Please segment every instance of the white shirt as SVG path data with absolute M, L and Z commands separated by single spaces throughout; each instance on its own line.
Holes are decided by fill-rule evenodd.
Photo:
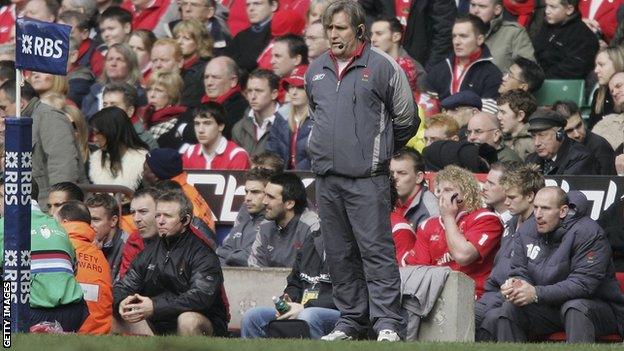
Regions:
M 201 150 L 201 152 L 205 160 L 207 165 L 211 165 L 212 161 L 215 157 L 216 155 L 220 155 L 224 153 L 226 149 L 227 145 L 227 139 L 224 137 L 222 135 L 218 141 L 218 143 L 217 147 L 214 152 L 212 152 L 208 153 L 202 145 Z
M 275 114 L 271 115 L 271 116 L 264 119 L 261 125 L 258 124 L 254 111 L 250 109 L 248 115 L 251 119 L 255 127 L 256 131 L 256 141 L 258 141 L 268 132 L 270 128 L 273 124 L 275 119 Z M 276 104 L 275 112 L 277 111 L 280 105 Z
M 594 19 L 595 16 L 599 8 L 603 1 L 604 0 L 590 0 L 590 7 L 588 17 L 590 19 Z

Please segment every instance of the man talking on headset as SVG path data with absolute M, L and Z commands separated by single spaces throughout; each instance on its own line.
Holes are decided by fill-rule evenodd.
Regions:
M 408 82 L 404 72 L 391 57 L 370 45 L 365 36 L 365 13 L 358 1 L 338 0 L 329 4 L 323 14 L 322 23 L 330 43 L 330 50 L 316 59 L 308 69 L 305 79 L 313 127 L 309 140 L 309 150 L 316 179 L 316 193 L 327 260 L 333 283 L 333 295 L 335 304 L 340 311 L 340 317 L 333 331 L 321 339 L 330 341 L 354 339 L 365 335 L 370 323 L 379 341 L 400 341 L 398 332 L 404 328 L 404 321 L 400 314 L 400 278 L 396 262 L 389 218 L 391 209 L 390 196 L 389 162 L 394 150 L 400 149 L 416 131 L 419 121 Z
M 538 164 L 543 175 L 592 175 L 596 174 L 596 162 L 590 151 L 582 144 L 568 138 L 563 128 L 566 126 L 566 120 L 557 112 L 547 109 L 539 109 L 530 116 L 528 131 L 531 133 L 535 152 L 527 156 L 525 163 L 531 163 Z

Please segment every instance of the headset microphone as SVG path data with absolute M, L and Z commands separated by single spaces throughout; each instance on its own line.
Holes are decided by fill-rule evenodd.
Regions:
M 346 44 L 342 44 L 342 43 L 338 45 L 338 47 L 340 50 L 344 49 L 345 45 Z

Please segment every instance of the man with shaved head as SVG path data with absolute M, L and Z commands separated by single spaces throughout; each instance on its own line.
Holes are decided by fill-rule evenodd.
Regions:
M 584 206 L 585 199 L 570 204 L 567 194 L 559 187 L 549 186 L 538 191 L 533 202 L 534 215 L 520 227 L 515 240 L 510 274 L 500 290 L 505 301 L 498 311 L 498 318 L 494 318 L 492 323 L 480 326 L 500 342 L 526 342 L 529 337 L 565 331 L 567 342 L 581 343 L 594 343 L 597 336 L 612 334 L 622 330 L 624 317 L 624 297 L 615 278 L 615 272 L 611 257 L 611 249 L 602 228 L 594 221 L 576 208 Z
M 503 143 L 502 132 L 500 123 L 497 117 L 492 114 L 484 112 L 479 112 L 472 117 L 469 121 L 466 135 L 469 142 L 480 144 L 489 144 L 497 150 L 498 161 L 503 162 L 523 162 L 515 151 Z

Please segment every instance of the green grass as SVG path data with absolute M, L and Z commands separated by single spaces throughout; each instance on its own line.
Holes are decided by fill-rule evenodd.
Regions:
M 219 351 L 224 350 L 247 351 L 322 351 L 326 350 L 355 351 L 444 351 L 448 350 L 457 351 L 488 351 L 493 350 L 516 351 L 524 350 L 528 351 L 553 350 L 624 350 L 623 344 L 603 344 L 581 345 L 551 344 L 499 344 L 465 343 L 379 343 L 372 341 L 360 341 L 331 343 L 318 341 L 304 340 L 251 340 L 197 337 L 143 337 L 109 336 L 45 335 L 23 335 L 13 335 L 11 349 L 34 351 L 52 351 L 57 350 L 68 351 L 81 350 L 95 351 L 99 350 L 114 351 L 144 351 L 167 350 L 176 351 L 199 350 Z

